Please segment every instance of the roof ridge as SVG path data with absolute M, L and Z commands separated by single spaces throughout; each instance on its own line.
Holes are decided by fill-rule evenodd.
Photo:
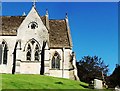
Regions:
M 64 19 L 48 19 L 51 20 L 66 20 Z
M 1 17 L 27 17 L 25 16 L 0 16 Z

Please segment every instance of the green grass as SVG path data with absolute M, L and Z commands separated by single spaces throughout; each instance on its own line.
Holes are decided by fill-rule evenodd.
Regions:
M 11 89 L 11 91 L 15 91 L 12 89 L 18 89 L 17 91 L 20 89 L 24 91 L 23 89 L 25 89 L 28 91 L 31 91 L 26 89 L 31 89 L 32 90 L 33 88 L 33 91 L 40 91 L 37 89 L 52 89 L 50 90 L 53 91 L 59 90 L 61 91 L 61 89 L 74 89 L 70 91 L 94 91 L 92 90 L 94 89 L 89 89 L 87 88 L 88 86 L 89 85 L 83 82 L 71 80 L 63 78 L 59 78 L 47 76 L 41 75 L 31 75 L 15 74 L 16 75 L 8 74 L 0 74 L 0 83 L 2 80 L 2 87 L 3 91 L 9 91 Z M 109 90 L 105 89 L 107 90 L 103 89 L 105 90 L 94 90 L 95 91 L 111 91 L 113 90 Z M 5 89 L 9 89 L 9 90 L 5 90 Z M 49 90 L 47 90 L 49 91 L 51 91 Z M 69 91 L 71 90 L 67 90 Z M 37 90 L 34 90 L 35 89 Z
M 57 78 L 48 76 L 38 75 L 26 75 L 18 74 L 14 75 L 10 74 L 2 74 L 2 89 L 88 89 L 84 87 L 86 87 L 89 85 L 83 82 L 71 80 L 62 78 Z

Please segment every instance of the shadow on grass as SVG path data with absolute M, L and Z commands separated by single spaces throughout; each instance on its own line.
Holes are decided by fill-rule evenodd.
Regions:
M 89 87 L 81 84 L 78 84 L 81 86 L 85 88 L 87 88 Z
M 55 84 L 63 84 L 63 82 L 55 82 Z

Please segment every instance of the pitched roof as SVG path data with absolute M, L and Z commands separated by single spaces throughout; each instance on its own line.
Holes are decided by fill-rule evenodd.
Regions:
M 51 20 L 49 21 L 50 29 L 49 33 L 50 37 L 49 35 L 50 46 L 54 47 L 58 46 L 59 47 L 64 47 L 62 46 L 69 47 L 70 45 L 69 38 L 67 30 L 67 28 L 65 20 Z
M 24 19 L 26 17 L 20 16 L 3 16 L 2 19 L 2 33 L 1 31 L 0 35 L 6 36 L 10 36 L 17 35 L 17 30 L 20 25 Z
M 49 32 L 49 37 L 50 47 L 62 47 L 71 48 L 70 40 L 71 42 L 71 40 L 68 33 L 69 33 L 67 29 L 66 21 L 64 19 L 62 20 L 49 20 L 50 30 L 48 30 Z M 17 34 L 17 30 L 20 25 L 25 18 L 25 16 L 2 16 L 2 32 L 0 32 L 0 36 L 16 36 Z M 46 23 L 46 17 L 44 16 L 40 16 L 45 26 L 47 25 L 45 25 Z

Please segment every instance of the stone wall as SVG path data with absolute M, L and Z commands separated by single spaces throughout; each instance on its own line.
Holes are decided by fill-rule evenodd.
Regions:
M 8 49 L 7 62 L 7 64 L 3 64 L 3 62 L 0 66 L 0 70 L 1 68 L 0 73 L 12 73 L 13 59 L 13 55 L 14 47 L 16 43 L 16 36 L 0 36 L 0 43 L 1 45 L 3 40 L 7 43 Z

